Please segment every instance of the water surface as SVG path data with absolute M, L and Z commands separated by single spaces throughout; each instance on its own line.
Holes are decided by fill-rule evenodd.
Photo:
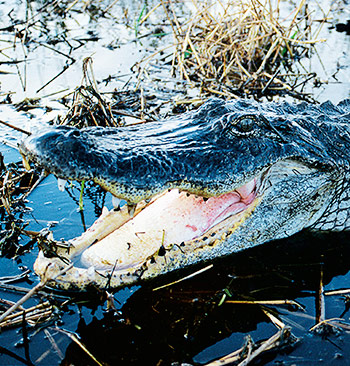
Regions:
M 118 291 L 114 295 L 117 312 L 106 312 L 106 302 L 97 298 L 73 296 L 64 306 L 59 302 L 57 318 L 48 327 L 29 329 L 27 337 L 21 328 L 4 331 L 0 336 L 0 364 L 7 365 L 33 364 L 37 365 L 70 364 L 80 365 L 95 364 L 67 335 L 57 331 L 56 326 L 75 333 L 99 361 L 111 365 L 168 365 L 174 362 L 196 364 L 203 364 L 232 352 L 242 346 L 248 333 L 255 341 L 270 338 L 277 330 L 258 305 L 219 304 L 224 295 L 226 299 L 295 300 L 305 309 L 287 306 L 265 306 L 269 311 L 279 317 L 300 340 L 295 347 L 266 355 L 260 363 L 270 365 L 348 365 L 350 361 L 350 330 L 334 328 L 319 335 L 309 331 L 319 315 L 319 289 L 322 276 L 325 291 L 349 287 L 349 233 L 323 235 L 302 233 L 292 238 L 252 249 L 215 263 L 213 269 L 193 279 L 159 291 L 151 291 L 157 286 L 172 280 L 173 276 L 138 287 Z M 148 11 L 154 5 L 130 1 L 119 1 L 103 16 L 96 10 L 84 11 L 82 3 L 65 15 L 52 13 L 46 2 L 2 1 L 0 7 L 0 55 L 1 101 L 11 98 L 10 104 L 1 104 L 0 119 L 34 131 L 66 111 L 60 98 L 72 92 L 82 79 L 81 64 L 84 57 L 93 56 L 95 78 L 99 81 L 106 80 L 98 86 L 107 90 L 137 84 L 131 67 L 156 48 L 171 42 L 170 34 L 159 40 L 137 37 L 153 30 L 156 25 L 164 26 L 161 20 L 152 16 L 147 26 L 137 28 L 135 24 L 145 5 Z M 84 191 L 84 213 L 78 212 L 79 184 L 75 182 L 63 192 L 58 191 L 55 177 L 49 175 L 28 198 L 28 211 L 21 217 L 29 223 L 27 229 L 35 231 L 50 227 L 56 239 L 69 239 L 78 235 L 99 216 L 104 205 L 111 207 L 111 197 L 94 186 Z M 327 81 L 321 87 L 309 90 L 319 102 L 330 100 L 335 103 L 350 96 L 350 37 L 333 29 L 335 24 L 350 19 L 350 14 L 346 2 L 338 1 L 320 37 L 326 37 L 327 41 L 319 46 L 315 55 L 308 62 L 321 81 Z M 0 276 L 20 274 L 26 268 L 31 269 L 38 250 L 34 246 L 30 251 L 14 259 L 1 258 Z M 0 150 L 7 164 L 21 159 L 15 147 L 23 135 L 0 125 Z M 325 318 L 342 318 L 349 324 L 348 298 L 340 296 L 325 296 Z M 14 105 L 25 98 L 38 98 L 38 108 L 25 111 L 16 109 Z M 18 38 L 23 36 L 23 25 L 30 20 L 35 22 L 22 46 Z M 1 290 L 1 297 L 16 302 L 22 294 Z M 27 282 L 23 281 L 17 285 L 30 288 L 38 282 L 38 278 L 32 272 Z M 19 20 L 17 36 L 5 29 L 14 23 Z M 107 9 L 110 3 L 101 1 L 97 5 L 102 9 Z M 37 303 L 38 298 L 33 298 L 24 305 L 28 307 Z M 24 245 L 30 240 L 24 236 L 19 244 Z M 174 80 L 166 86 L 177 84 Z M 287 9 L 292 4 L 285 2 Z

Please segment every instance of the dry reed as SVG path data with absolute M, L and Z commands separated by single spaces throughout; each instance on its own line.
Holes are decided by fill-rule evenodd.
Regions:
M 318 22 L 312 20 L 313 12 L 309 12 L 307 1 L 303 0 L 288 17 L 281 16 L 280 1 L 256 0 L 200 1 L 192 0 L 193 11 L 190 17 L 186 19 L 177 15 L 178 11 L 175 3 L 169 2 L 162 1 L 163 7 L 172 28 L 174 43 L 172 66 L 174 74 L 187 81 L 192 85 L 200 86 L 202 92 L 231 98 L 249 94 L 258 96 L 280 94 L 299 94 L 304 84 L 314 78 L 314 74 L 309 73 L 299 65 L 298 69 L 294 66 L 303 57 L 309 55 L 310 48 L 321 40 L 316 38 L 324 21 Z M 294 91 L 298 87 L 299 92 Z

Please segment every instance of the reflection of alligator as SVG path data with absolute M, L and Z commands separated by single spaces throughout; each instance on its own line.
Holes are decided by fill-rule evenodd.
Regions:
M 283 299 L 296 300 L 306 307 L 304 311 L 296 307 L 269 305 L 271 313 L 280 315 L 286 324 L 293 324 L 293 334 L 304 339 L 291 354 L 279 353 L 278 361 L 272 362 L 272 354 L 268 364 L 295 364 L 299 358 L 298 364 L 307 357 L 306 364 L 318 366 L 320 358 L 333 359 L 337 347 L 342 348 L 343 361 L 350 358 L 350 348 L 342 346 L 350 341 L 350 334 L 344 332 L 324 341 L 322 337 L 311 337 L 306 331 L 315 324 L 319 297 L 320 275 L 322 270 L 324 287 L 335 277 L 335 284 L 342 286 L 339 275 L 347 273 L 350 267 L 348 259 L 350 254 L 349 235 L 345 233 L 328 233 L 321 236 L 304 232 L 263 247 L 256 247 L 221 261 L 219 267 L 175 286 L 157 291 L 152 291 L 147 285 L 135 293 L 123 304 L 120 310 L 122 318 L 108 313 L 103 318 L 97 311 L 96 318 L 91 319 L 90 314 L 81 320 L 76 330 L 85 346 L 101 363 L 111 365 L 171 365 L 173 361 L 177 365 L 185 363 L 198 365 L 240 348 L 248 332 L 256 342 L 273 334 L 276 330 L 263 312 L 261 305 L 234 304 L 227 302 L 218 305 L 226 293 L 226 300 L 268 300 Z M 65 354 L 65 359 L 62 364 L 86 365 L 91 363 L 89 357 L 72 341 Z M 349 314 L 341 315 L 346 305 L 339 298 L 333 301 L 326 300 L 326 316 L 343 317 L 348 318 Z M 348 275 L 341 280 L 346 285 Z M 119 301 L 124 296 L 116 294 Z M 258 364 L 267 364 L 266 360 Z
M 345 101 L 335 106 L 329 102 L 316 106 L 304 103 L 299 105 L 268 103 L 263 104 L 245 100 L 225 102 L 215 98 L 196 111 L 170 120 L 114 129 L 90 128 L 79 130 L 69 127 L 51 128 L 26 140 L 21 146 L 22 155 L 63 179 L 93 180 L 117 197 L 128 201 L 128 205 L 105 214 L 103 220 L 99 219 L 87 233 L 73 241 L 71 250 L 59 249 L 58 255 L 81 262 L 56 280 L 57 284 L 64 288 L 72 287 L 83 288 L 88 284 L 117 287 L 126 285 L 193 264 L 225 255 L 275 239 L 286 237 L 307 227 L 322 230 L 344 230 L 350 226 L 348 211 L 348 187 L 350 156 L 350 100 Z M 54 277 L 65 264 L 59 258 L 47 258 L 41 252 L 35 266 L 37 273 Z

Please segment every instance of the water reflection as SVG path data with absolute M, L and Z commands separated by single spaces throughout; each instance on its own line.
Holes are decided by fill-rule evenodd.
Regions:
M 166 365 L 172 362 L 205 363 L 241 347 L 244 338 L 249 332 L 255 340 L 270 337 L 276 330 L 258 305 L 219 304 L 222 299 L 247 300 L 289 299 L 298 301 L 305 307 L 305 311 L 288 306 L 267 306 L 270 310 L 286 324 L 291 326 L 294 334 L 303 338 L 300 345 L 289 354 L 265 360 L 269 362 L 319 364 L 320 358 L 338 365 L 347 364 L 350 356 L 348 333 L 329 335 L 327 340 L 308 334 L 308 329 L 315 324 L 319 311 L 319 290 L 321 273 L 326 290 L 349 286 L 349 233 L 314 235 L 304 233 L 280 242 L 264 245 L 216 262 L 214 268 L 188 281 L 154 292 L 153 288 L 172 280 L 173 276 L 149 283 L 134 293 L 128 289 L 120 291 L 115 295 L 120 314 L 103 313 L 104 301 L 92 302 L 90 298 L 78 306 L 71 302 L 63 312 L 61 326 L 77 333 L 96 358 L 111 365 Z M 86 12 L 78 11 L 61 14 L 59 5 L 66 6 L 65 2 L 19 1 L 3 1 L 0 15 L 1 55 L 1 99 L 3 103 L 20 102 L 26 97 L 41 98 L 42 105 L 51 107 L 20 111 L 10 104 L 2 104 L 0 119 L 13 122 L 24 128 L 38 129 L 44 122 L 53 120 L 66 104 L 64 96 L 81 83 L 81 60 L 94 53 L 94 67 L 96 80 L 104 82 L 110 90 L 127 84 L 133 77 L 130 68 L 145 53 L 153 51 L 145 39 L 135 41 L 134 22 L 145 4 L 127 0 L 118 2 L 102 16 L 94 11 L 94 3 L 90 2 L 91 8 Z M 33 210 L 28 229 L 39 230 L 47 226 L 50 221 L 58 224 L 53 228 L 56 239 L 73 237 L 80 234 L 84 226 L 77 210 L 77 188 L 72 198 L 57 191 L 55 179 L 50 177 L 32 193 L 28 204 Z M 349 75 L 350 39 L 346 34 L 324 27 L 326 42 L 318 46 L 318 54 L 311 59 L 312 67 L 322 81 L 329 80 L 321 89 L 311 89 L 318 101 L 330 100 L 337 102 L 349 96 Z M 30 330 L 30 340 L 25 349 L 20 346 L 21 330 L 7 330 L 0 338 L 0 364 L 33 364 L 58 364 L 60 358 L 47 334 L 40 329 Z M 73 341 L 49 328 L 50 332 L 62 353 L 62 365 L 82 365 L 95 364 Z M 85 198 L 85 219 L 87 227 L 98 216 L 106 198 L 101 192 L 87 191 Z M 326 318 L 339 317 L 349 320 L 348 307 L 341 296 L 325 297 Z M 20 261 L 31 269 L 36 254 L 34 250 L 15 260 L 1 259 L 1 274 L 18 274 Z M 0 136 L 15 145 L 20 135 L 0 126 Z M 6 163 L 19 159 L 11 150 L 0 146 Z M 340 17 L 336 22 L 347 27 L 348 11 L 345 6 L 335 17 Z M 3 292 L 1 296 L 16 302 L 22 294 Z M 99 6 L 105 11 L 112 2 L 100 1 Z M 165 89 L 163 104 L 169 100 L 169 89 Z M 28 18 L 35 23 L 26 34 Z M 162 41 L 171 44 L 170 36 Z M 148 11 L 154 5 L 150 0 Z M 82 8 L 86 2 L 77 2 Z M 175 82 L 166 80 L 166 86 Z M 33 274 L 31 280 L 39 281 Z M 158 91 L 155 98 L 160 99 Z
M 348 234 L 335 234 L 313 235 L 309 233 L 302 233 L 289 239 L 261 246 L 216 262 L 213 269 L 185 282 L 157 291 L 152 291 L 159 283 L 151 282 L 131 296 L 121 308 L 118 314 L 107 313 L 100 319 L 95 318 L 88 322 L 81 318 L 77 330 L 87 348 L 101 361 L 111 364 L 140 364 L 146 365 L 169 364 L 173 362 L 206 363 L 212 358 L 216 358 L 241 347 L 246 334 L 251 334 L 256 341 L 270 336 L 277 331 L 262 310 L 263 306 L 255 305 L 219 304 L 224 294 L 227 300 L 267 300 L 284 299 L 295 300 L 305 307 L 305 311 L 293 306 L 266 306 L 272 313 L 281 318 L 284 323 L 291 326 L 294 334 L 299 337 L 307 336 L 309 328 L 315 324 L 318 304 L 317 300 L 321 275 L 326 289 L 332 289 L 340 282 L 344 287 L 349 282 L 349 260 L 350 250 Z M 72 342 L 66 351 L 64 364 L 82 365 L 89 361 L 88 357 Z M 326 317 L 349 316 L 344 301 L 333 301 L 330 308 L 328 298 L 326 304 Z M 333 346 L 315 335 L 312 339 L 315 348 L 332 351 Z M 308 337 L 302 341 L 303 347 L 308 347 Z M 160 280 L 166 284 L 173 276 Z M 342 346 L 336 337 L 331 341 Z

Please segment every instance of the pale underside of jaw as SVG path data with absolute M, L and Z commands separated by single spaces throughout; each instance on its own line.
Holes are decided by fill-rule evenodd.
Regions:
M 121 271 L 137 267 L 161 250 L 166 250 L 173 245 L 180 245 L 201 237 L 210 230 L 229 217 L 237 215 L 248 208 L 256 197 L 256 178 L 236 190 L 216 197 L 205 198 L 174 189 L 165 192 L 130 219 L 82 252 L 79 265 L 86 267 L 92 267 L 96 269 Z

